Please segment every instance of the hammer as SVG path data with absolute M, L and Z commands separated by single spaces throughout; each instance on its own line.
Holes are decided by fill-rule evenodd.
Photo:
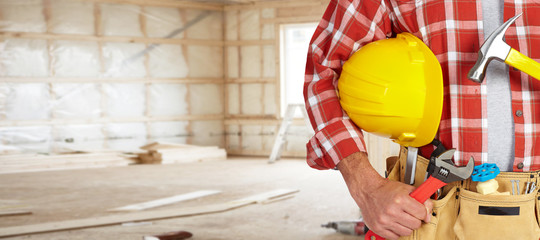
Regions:
M 478 58 L 475 64 L 468 74 L 468 78 L 477 83 L 482 83 L 487 66 L 491 60 L 496 59 L 516 68 L 539 80 L 540 80 L 540 63 L 537 62 L 522 54 L 518 51 L 510 47 L 504 40 L 504 35 L 509 26 L 519 17 L 523 14 L 520 13 L 507 21 L 496 29 L 485 41 L 482 45 L 478 53 Z

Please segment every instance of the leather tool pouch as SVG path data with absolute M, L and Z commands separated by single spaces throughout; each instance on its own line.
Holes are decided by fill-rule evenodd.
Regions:
M 496 179 L 499 184 L 498 192 L 508 192 L 512 194 L 512 180 L 519 180 L 519 195 L 515 187 L 516 195 L 484 195 L 476 192 L 476 182 L 468 180 L 448 184 L 443 188 L 442 195 L 438 200 L 432 200 L 434 207 L 430 223 L 425 223 L 410 236 L 399 238 L 405 240 L 452 240 L 487 239 L 491 240 L 500 239 L 527 239 L 536 240 L 540 238 L 539 218 L 540 214 L 540 195 L 537 189 L 530 193 L 526 193 L 527 182 L 538 184 L 540 170 L 533 172 L 501 172 Z M 398 160 L 388 176 L 389 179 L 403 182 L 407 151 L 403 146 Z M 417 187 L 424 182 L 429 161 L 419 155 L 415 177 L 415 186 Z

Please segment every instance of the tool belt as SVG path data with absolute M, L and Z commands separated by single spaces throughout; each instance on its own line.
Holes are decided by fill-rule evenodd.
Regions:
M 443 188 L 441 196 L 436 200 L 432 199 L 434 205 L 430 223 L 425 223 L 411 235 L 399 239 L 416 240 L 457 240 L 474 240 L 487 239 L 491 240 L 502 239 L 536 240 L 540 238 L 539 220 L 540 216 L 540 195 L 537 189 L 529 193 L 526 192 L 527 185 L 538 184 L 540 171 L 532 172 L 502 172 L 494 179 L 499 183 L 498 192 L 509 192 L 510 195 L 495 194 L 489 195 L 480 194 L 476 190 L 477 183 L 469 179 L 458 182 L 450 183 Z M 404 177 L 407 154 L 407 148 L 401 147 L 399 159 L 389 173 L 388 178 L 392 180 L 404 182 Z M 416 188 L 425 181 L 427 167 L 429 163 L 428 159 L 418 156 L 415 173 L 415 184 Z

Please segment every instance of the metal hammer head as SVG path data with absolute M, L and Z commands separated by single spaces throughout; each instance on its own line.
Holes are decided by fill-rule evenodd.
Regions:
M 474 161 L 473 157 L 470 158 L 468 164 L 464 167 L 458 167 L 454 165 L 451 161 L 455 151 L 455 149 L 451 149 L 444 152 L 439 156 L 435 158 L 435 161 L 431 164 L 434 164 L 433 171 L 430 175 L 446 183 L 454 182 L 455 181 L 460 181 L 469 178 L 473 172 L 474 168 Z
M 502 25 L 497 28 L 484 42 L 481 47 L 478 54 L 478 58 L 475 64 L 468 74 L 468 78 L 477 83 L 482 83 L 484 78 L 486 69 L 490 61 L 494 59 L 497 59 L 504 62 L 509 53 L 511 48 L 504 40 L 504 35 L 509 26 L 514 23 L 515 20 L 523 14 L 521 13 L 508 20 Z

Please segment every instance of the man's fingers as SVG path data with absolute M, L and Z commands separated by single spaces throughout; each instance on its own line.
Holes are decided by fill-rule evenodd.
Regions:
M 401 216 L 401 222 L 399 222 L 403 227 L 414 230 L 420 228 L 421 224 L 422 224 L 421 219 L 419 219 L 405 212 L 403 212 Z
M 397 239 L 401 236 L 396 233 L 395 233 L 393 229 L 381 229 L 383 230 L 374 231 L 377 235 L 385 239 Z
M 400 236 L 408 236 L 412 234 L 413 233 L 413 229 L 409 228 L 409 227 L 398 224 L 393 228 L 393 232 Z
M 420 220 L 424 220 L 426 217 L 426 209 L 425 205 L 424 205 L 413 198 L 409 197 L 403 205 L 403 210 L 407 213 Z
M 425 203 L 424 201 L 424 205 L 426 209 L 427 215 L 426 213 L 426 218 L 422 219 L 424 220 L 424 222 L 428 223 L 432 220 L 431 219 L 433 208 L 433 201 L 432 203 L 431 199 L 428 199 Z

